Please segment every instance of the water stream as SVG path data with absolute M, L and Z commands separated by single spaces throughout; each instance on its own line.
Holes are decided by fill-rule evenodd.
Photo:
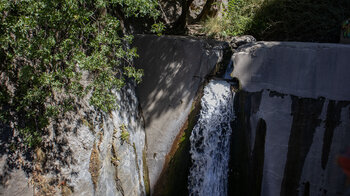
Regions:
M 204 89 L 204 94 L 201 101 L 201 110 L 199 119 L 190 136 L 191 147 L 190 152 L 193 164 L 190 170 L 188 187 L 190 195 L 197 196 L 207 196 L 211 195 L 220 196 L 227 196 L 227 181 L 230 141 L 230 136 L 232 131 L 230 123 L 234 116 L 233 105 L 234 94 L 231 90 L 230 84 L 225 81 L 219 80 L 211 80 L 208 85 Z

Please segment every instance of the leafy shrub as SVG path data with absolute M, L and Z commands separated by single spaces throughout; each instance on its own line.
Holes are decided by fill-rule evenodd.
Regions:
M 262 4 L 263 0 L 229 0 L 227 8 L 227 12 L 224 19 L 228 20 L 228 25 L 226 26 L 227 30 L 227 34 L 235 36 L 238 35 L 243 35 L 248 28 L 249 28 L 255 13 L 258 7 Z
M 123 35 L 120 20 L 112 14 L 115 7 L 121 7 L 126 16 L 143 16 L 148 15 L 155 18 L 159 15 L 156 9 L 157 2 L 153 0 L 133 0 L 123 1 L 119 0 L 77 1 L 43 0 L 26 0 L 20 1 L 0 0 L 0 57 L 1 61 L 0 74 L 0 123 L 14 122 L 13 128 L 19 131 L 20 136 L 30 146 L 38 145 L 50 120 L 67 111 L 75 109 L 74 101 L 85 96 L 88 92 L 92 92 L 90 103 L 100 110 L 106 112 L 117 107 L 116 99 L 112 91 L 114 89 L 119 89 L 125 84 L 126 78 L 131 78 L 138 82 L 141 80 L 142 70 L 135 69 L 132 63 L 132 58 L 137 57 L 136 49 L 128 47 L 132 41 L 132 36 Z M 87 86 L 82 84 L 82 73 L 88 73 L 89 77 Z
M 156 23 L 152 25 L 152 27 L 151 32 L 154 33 L 155 33 L 159 36 L 161 36 L 163 31 L 165 30 L 165 25 L 162 23 Z

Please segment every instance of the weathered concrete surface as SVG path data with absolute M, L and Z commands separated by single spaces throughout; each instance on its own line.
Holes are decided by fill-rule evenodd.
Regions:
M 342 195 L 346 189 L 346 178 L 340 167 L 336 163 L 336 157 L 346 151 L 350 146 L 350 91 L 348 87 L 350 83 L 350 46 L 333 44 L 296 43 L 259 42 L 240 47 L 233 56 L 234 66 L 233 76 L 238 78 L 241 84 L 242 91 L 237 94 L 235 100 L 235 106 L 237 118 L 233 123 L 232 148 L 231 155 L 230 194 L 241 195 L 258 195 L 269 196 L 280 195 L 284 196 L 293 195 Z
M 292 94 L 297 96 L 315 98 L 320 96 L 335 100 L 350 100 L 350 88 L 348 88 L 350 83 L 350 56 L 350 45 L 332 44 L 302 43 L 292 42 L 256 42 L 258 43 L 243 46 L 233 55 L 234 67 L 233 77 L 239 77 L 241 83 L 245 90 L 250 91 L 258 91 L 262 89 L 272 89 L 281 93 Z
M 137 89 L 139 99 L 145 120 L 145 126 L 147 141 L 147 162 L 149 170 L 150 184 L 152 188 L 156 182 L 162 170 L 166 156 L 169 152 L 176 136 L 186 120 L 191 109 L 191 105 L 200 84 L 204 81 L 206 76 L 210 73 L 218 62 L 222 60 L 223 54 L 223 50 L 229 45 L 219 42 L 207 41 L 181 37 L 172 37 L 168 36 L 160 37 L 149 35 L 135 36 L 134 44 L 138 49 L 140 57 L 135 63 L 144 70 L 144 74 L 143 80 Z

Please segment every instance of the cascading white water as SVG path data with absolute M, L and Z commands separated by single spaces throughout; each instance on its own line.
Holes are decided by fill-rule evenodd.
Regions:
M 190 195 L 197 196 L 208 196 L 212 195 L 219 196 L 223 196 L 227 195 L 227 181 L 230 141 L 230 137 L 232 130 L 229 122 L 234 118 L 233 104 L 234 94 L 231 90 L 230 84 L 224 81 L 215 80 L 211 80 L 208 85 L 204 89 L 204 95 L 201 101 L 201 110 L 199 119 L 191 134 L 190 139 L 191 145 L 190 152 L 193 164 L 188 178 L 189 182 L 188 186 Z

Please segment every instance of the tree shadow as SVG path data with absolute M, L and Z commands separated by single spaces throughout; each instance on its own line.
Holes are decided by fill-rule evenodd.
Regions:
M 143 110 L 148 107 L 146 125 L 154 119 L 162 116 L 167 112 L 178 107 L 183 104 L 190 104 L 196 93 L 201 83 L 206 80 L 207 74 L 210 74 L 215 66 L 219 61 L 216 51 L 223 51 L 229 46 L 224 44 L 220 45 L 217 41 L 189 39 L 181 37 L 170 37 L 142 36 L 135 36 L 135 46 L 139 47 L 138 53 L 142 57 L 137 59 L 135 63 L 144 70 L 143 82 L 138 86 L 137 90 Z
M 325 42 L 338 43 L 341 29 L 341 24 L 346 18 L 350 17 L 350 1 L 336 0 L 323 0 L 319 1 L 311 0 L 272 0 L 268 1 L 265 1 L 255 14 L 245 33 L 255 36 L 258 40 L 273 41 L 291 41 L 314 42 Z
M 42 141 L 39 146 L 28 146 L 23 137 L 12 125 L 17 118 L 22 115 L 16 113 L 12 113 L 11 119 L 5 123 L 0 121 L 0 157 L 2 170 L 0 172 L 0 185 L 5 191 L 9 181 L 14 177 L 12 174 L 18 170 L 23 171 L 25 176 L 30 179 L 32 183 L 36 186 L 35 175 L 48 176 L 45 186 L 59 187 L 62 183 L 66 184 L 70 183 L 69 176 L 65 176 L 61 172 L 63 168 L 69 168 L 69 166 L 76 163 L 73 152 L 69 144 L 68 138 L 69 133 L 76 134 L 79 127 L 83 126 L 82 120 L 78 120 L 73 116 L 78 116 L 77 111 L 72 111 L 68 116 L 63 115 L 52 120 L 48 129 L 43 130 Z M 72 170 L 70 175 L 74 176 L 79 172 Z M 83 107 L 78 104 L 77 107 Z

